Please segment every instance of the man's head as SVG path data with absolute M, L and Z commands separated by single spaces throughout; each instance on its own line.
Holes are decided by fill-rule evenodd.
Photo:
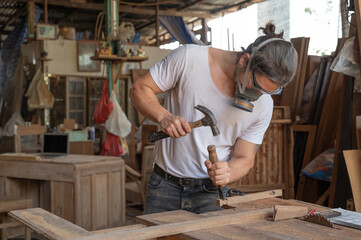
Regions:
M 245 54 L 251 57 L 250 62 L 250 71 L 254 72 L 257 75 L 263 75 L 282 87 L 286 86 L 294 77 L 297 70 L 298 56 L 296 51 L 291 42 L 287 41 L 283 39 L 283 32 L 276 34 L 275 31 L 275 27 L 272 23 L 268 23 L 265 28 L 261 28 L 266 35 L 257 38 L 253 44 L 249 45 L 242 55 Z
M 262 28 L 267 36 L 262 36 L 260 37 L 244 51 L 241 54 L 237 61 L 236 72 L 236 98 L 233 104 L 235 107 L 252 112 L 253 108 L 253 104 L 250 102 L 257 100 L 261 94 L 268 94 L 272 95 L 281 93 L 283 87 L 294 78 L 297 70 L 297 64 L 298 58 L 297 53 L 292 44 L 282 38 L 283 32 L 279 34 L 274 33 L 275 28 L 273 24 L 268 23 L 266 28 Z

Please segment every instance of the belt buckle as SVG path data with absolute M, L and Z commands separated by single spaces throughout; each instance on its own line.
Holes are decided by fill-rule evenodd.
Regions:
M 179 178 L 179 185 L 183 187 L 196 187 L 196 182 L 195 180 L 197 179 L 183 178 Z

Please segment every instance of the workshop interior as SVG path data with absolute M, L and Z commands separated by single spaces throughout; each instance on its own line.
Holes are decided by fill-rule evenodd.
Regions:
M 359 0 L 308 1 L 286 0 L 1 0 L 0 8 L 0 239 L 26 240 L 181 239 L 361 239 L 361 77 L 360 73 L 361 45 L 361 4 Z M 207 193 L 207 184 L 212 183 L 212 203 L 219 211 L 195 212 L 187 209 L 187 200 L 181 202 L 179 209 L 159 212 L 146 213 L 146 205 L 150 203 L 150 193 L 166 182 L 177 185 L 181 191 L 190 187 L 202 186 L 203 196 Z M 291 63 L 281 63 L 289 52 L 277 53 L 277 45 L 290 46 L 295 52 L 296 70 L 287 84 L 280 84 L 263 72 L 256 72 L 264 62 L 259 62 L 259 54 L 271 47 L 270 55 L 281 56 L 274 66 L 274 72 L 282 72 L 280 67 Z M 249 171 L 234 181 L 235 161 L 250 153 L 253 160 Z M 229 183 L 216 185 L 217 167 L 227 163 Z M 258 44 L 255 40 L 261 38 L 271 22 L 281 35 Z M 210 85 L 217 90 L 198 98 L 197 94 L 211 87 L 202 83 L 208 79 L 213 79 Z M 191 58 L 199 59 L 205 48 L 210 49 L 209 56 L 189 67 Z M 165 111 L 172 114 L 172 124 L 160 119 Z M 261 144 L 250 143 L 256 134 L 261 134 Z M 187 82 L 188 70 L 200 77 Z M 216 106 L 213 102 L 220 94 L 225 99 Z M 248 139 L 237 136 L 240 125 Z M 219 56 L 234 56 L 231 64 Z M 259 108 L 266 100 L 271 102 L 266 109 Z M 158 200 L 157 204 L 163 207 L 169 203 Z M 207 72 L 203 75 L 203 66 L 209 64 Z M 171 127 L 181 129 L 179 136 Z M 163 179 L 155 183 L 155 174 Z M 187 114 L 178 117 L 173 111 Z M 266 124 L 261 133 L 255 130 Z M 234 139 L 229 144 L 223 143 L 226 139 Z M 173 82 L 161 81 L 173 77 Z M 216 84 L 226 79 L 228 84 Z M 256 150 L 244 147 L 255 145 Z M 224 119 L 230 124 L 225 128 Z M 197 143 L 204 148 L 197 150 Z

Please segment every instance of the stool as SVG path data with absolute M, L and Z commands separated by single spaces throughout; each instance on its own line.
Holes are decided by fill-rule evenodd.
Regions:
M 9 228 L 20 226 L 24 226 L 19 222 L 9 222 L 7 221 L 8 217 L 7 214 L 9 211 L 16 210 L 31 208 L 32 208 L 32 200 L 23 198 L 8 196 L 0 196 L 0 214 L 1 224 L 0 222 L 1 238 L 2 240 L 6 240 L 8 239 L 7 235 L 8 231 L 7 233 L 8 228 Z M 25 227 L 25 238 L 26 240 L 30 240 L 31 238 L 31 231 L 29 228 Z

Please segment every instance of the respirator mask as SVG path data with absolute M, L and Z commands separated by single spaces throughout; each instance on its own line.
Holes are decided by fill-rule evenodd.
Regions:
M 247 78 L 249 73 L 250 67 L 253 57 L 258 50 L 265 45 L 270 42 L 277 41 L 282 41 L 289 42 L 281 38 L 271 38 L 261 43 L 257 46 L 256 47 L 252 46 L 252 52 L 248 61 L 248 62 L 245 73 L 243 83 L 241 84 L 239 80 L 239 69 L 238 64 L 237 62 L 236 71 L 236 88 L 235 93 L 236 97 L 233 102 L 232 105 L 237 108 L 243 110 L 250 112 L 252 112 L 254 107 L 254 105 L 250 102 L 254 101 L 258 100 L 258 99 L 263 93 L 260 92 L 254 89 L 248 88 L 246 87 L 247 83 Z M 280 89 L 273 93 L 268 93 L 267 91 L 267 94 L 274 95 L 280 94 L 282 92 L 282 88 L 280 88 Z

